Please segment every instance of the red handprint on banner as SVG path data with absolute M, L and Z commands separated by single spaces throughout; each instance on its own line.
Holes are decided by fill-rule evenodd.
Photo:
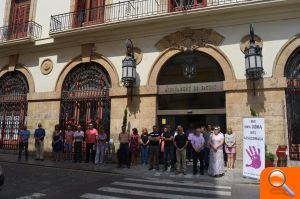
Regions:
M 247 154 L 248 154 L 252 161 L 251 164 L 246 164 L 246 167 L 251 167 L 257 169 L 261 167 L 260 151 L 260 148 L 259 148 L 256 150 L 255 146 L 249 146 L 249 151 L 247 148 L 246 150 Z

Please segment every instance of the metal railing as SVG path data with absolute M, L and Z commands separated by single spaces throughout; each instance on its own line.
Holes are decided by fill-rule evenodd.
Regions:
M 244 3 L 248 3 L 252 1 L 259 1 L 257 0 L 130 0 L 117 3 L 107 5 L 100 7 L 72 12 L 56 15 L 51 15 L 50 29 L 50 33 L 59 32 L 69 30 L 76 28 L 98 24 L 112 23 L 117 22 L 131 20 L 170 13 L 173 13 L 185 11 L 193 9 L 204 9 L 207 7 L 223 6 Z
M 7 26 L 1 27 L 0 28 L 0 42 L 2 42 L 19 39 L 26 38 L 28 37 L 34 39 L 39 39 L 41 36 L 42 30 L 42 26 L 32 21 L 28 21 L 28 22 L 12 24 Z

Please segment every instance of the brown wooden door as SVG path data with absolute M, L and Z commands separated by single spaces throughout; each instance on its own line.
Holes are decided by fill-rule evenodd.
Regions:
M 81 27 L 84 21 L 85 21 L 86 13 L 85 15 L 86 11 L 86 0 L 77 0 L 76 3 L 74 13 L 72 17 L 73 23 L 72 21 L 72 26 L 73 28 L 80 27 Z
M 102 23 L 104 20 L 104 0 L 91 0 L 90 4 L 90 8 L 89 19 L 88 21 L 94 23 Z
M 13 0 L 12 5 L 12 11 L 10 21 L 10 39 L 15 39 L 25 37 L 27 36 L 28 24 L 30 9 L 30 0 Z
M 104 22 L 104 12 L 105 0 L 77 0 L 75 8 L 76 9 L 74 13 L 73 20 L 73 27 L 80 27 L 82 26 L 95 24 Z

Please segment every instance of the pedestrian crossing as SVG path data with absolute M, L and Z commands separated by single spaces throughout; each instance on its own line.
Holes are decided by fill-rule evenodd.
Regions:
M 193 199 L 216 198 L 222 198 L 226 199 L 231 197 L 231 186 L 225 186 L 217 185 L 213 183 L 205 182 L 199 182 L 187 181 L 181 182 L 164 179 L 151 179 L 125 178 L 118 181 L 113 182 L 108 186 L 101 187 L 96 190 L 96 193 L 86 193 L 80 196 L 81 198 L 90 199 L 128 199 L 135 198 L 133 199 L 142 198 L 144 199 L 149 198 L 180 199 Z

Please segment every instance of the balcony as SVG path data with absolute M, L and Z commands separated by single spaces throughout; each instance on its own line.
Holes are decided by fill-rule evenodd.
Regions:
M 30 21 L 26 22 L 17 24 L 13 24 L 8 26 L 0 27 L 0 43 L 5 42 L 17 40 L 26 39 L 39 39 L 41 36 L 42 30 L 42 26 L 33 21 Z
M 211 7 L 218 7 L 231 5 L 244 4 L 260 0 L 128 0 L 130 1 L 121 2 L 113 4 L 109 4 L 104 6 L 91 9 L 83 10 L 56 15 L 51 16 L 50 29 L 50 34 L 57 33 L 74 29 L 82 27 L 93 26 L 91 25 L 102 24 L 115 23 L 125 21 L 135 20 L 144 18 L 169 14 L 174 13 L 186 12 L 186 11 L 198 9 L 205 9 Z

